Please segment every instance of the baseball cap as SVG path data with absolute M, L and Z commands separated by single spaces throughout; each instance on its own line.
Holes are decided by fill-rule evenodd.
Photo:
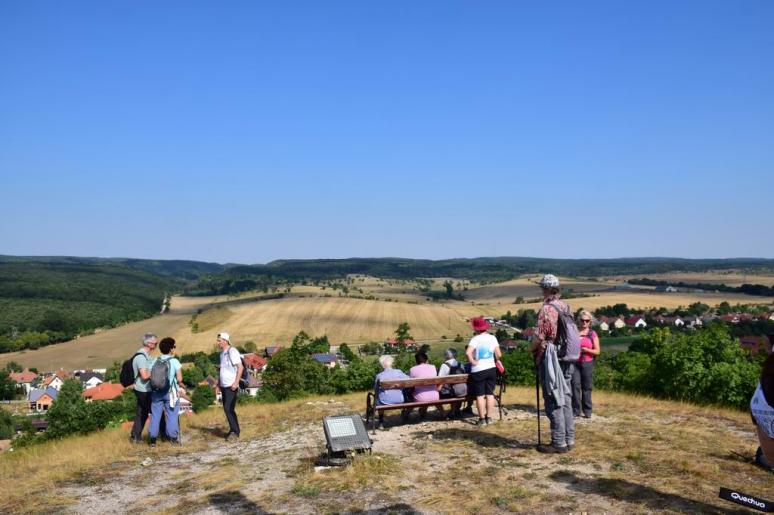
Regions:
M 228 341 L 230 344 L 230 336 L 228 332 L 219 332 L 217 336 L 218 339 L 222 339 Z

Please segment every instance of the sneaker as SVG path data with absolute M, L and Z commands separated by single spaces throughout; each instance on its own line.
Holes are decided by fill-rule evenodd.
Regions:
M 226 441 L 236 441 L 239 439 L 239 435 L 235 433 L 231 432 L 226 436 Z
M 585 413 L 581 416 L 584 416 L 582 417 L 588 419 L 592 418 L 592 414 L 590 413 L 587 414 Z
M 568 452 L 573 450 L 574 446 L 574 443 L 568 443 L 566 446 Z
M 494 423 L 492 419 L 489 417 L 485 417 L 486 425 L 489 425 Z
M 482 427 L 488 424 L 485 418 L 479 418 L 475 423 L 476 426 L 481 427 Z
M 148 442 L 149 447 L 156 447 L 156 438 L 150 438 Z
M 381 431 L 386 431 L 385 425 L 383 423 L 379 423 L 378 425 L 378 429 Z
M 550 445 L 541 445 L 537 447 L 538 452 L 550 454 L 558 454 L 570 452 L 566 445 L 560 447 L 552 444 Z
M 179 439 L 177 438 L 170 438 L 172 439 L 168 439 L 168 440 L 172 446 L 181 446 L 181 443 Z
M 136 445 L 142 443 L 142 440 L 137 438 L 130 437 L 130 444 Z

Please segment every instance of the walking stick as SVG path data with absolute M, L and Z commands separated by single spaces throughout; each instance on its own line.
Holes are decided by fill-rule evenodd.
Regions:
M 537 358 L 535 363 L 536 377 L 536 401 L 537 411 L 538 433 L 538 446 L 542 445 L 541 440 L 540 412 L 540 386 L 539 381 L 539 367 L 537 363 Z

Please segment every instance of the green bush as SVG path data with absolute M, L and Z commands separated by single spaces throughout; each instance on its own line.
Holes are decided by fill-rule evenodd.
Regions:
M 192 404 L 192 408 L 195 413 L 202 412 L 215 402 L 216 397 L 213 389 L 207 385 L 199 385 L 194 388 L 191 400 Z

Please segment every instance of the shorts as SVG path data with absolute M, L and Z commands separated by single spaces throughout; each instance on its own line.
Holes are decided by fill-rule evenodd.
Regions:
M 494 395 L 494 391 L 497 378 L 497 372 L 495 367 L 493 367 L 488 369 L 472 373 L 471 376 L 471 394 L 477 397 L 487 395 Z

